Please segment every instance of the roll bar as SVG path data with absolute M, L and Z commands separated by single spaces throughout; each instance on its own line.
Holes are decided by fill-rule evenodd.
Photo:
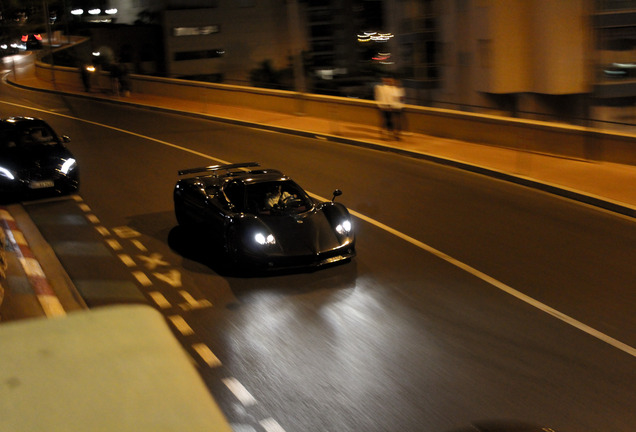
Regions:
M 178 171 L 178 175 L 183 175 L 223 170 L 228 171 L 235 169 L 257 167 L 261 165 L 256 162 L 245 162 L 243 163 L 225 164 L 203 167 L 187 169 L 182 170 Z

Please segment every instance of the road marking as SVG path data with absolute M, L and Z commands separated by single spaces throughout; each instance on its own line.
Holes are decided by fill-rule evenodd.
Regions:
M 110 236 L 110 233 L 108 229 L 102 226 L 97 226 L 96 229 L 103 237 L 107 237 Z
M 152 282 L 147 276 L 144 272 L 138 271 L 136 271 L 132 273 L 133 275 L 138 281 L 142 286 L 147 287 L 152 286 Z
M 99 224 L 100 222 L 99 218 L 95 215 L 93 214 L 89 214 L 88 216 L 87 214 L 87 218 L 91 223 L 95 224 Z
M 189 326 L 183 317 L 179 315 L 173 315 L 168 317 L 168 318 L 180 333 L 185 336 L 193 335 L 194 333 L 193 329 Z
M 143 261 L 145 266 L 150 270 L 154 270 L 160 266 L 166 267 L 164 266 L 170 266 L 168 262 L 164 261 L 162 255 L 158 253 L 153 253 L 149 256 L 140 255 L 136 256 L 142 261 Z
M 147 252 L 148 251 L 146 247 L 138 240 L 134 239 L 135 240 L 131 240 L 132 244 L 139 250 L 143 252 Z
M 222 381 L 244 406 L 252 406 L 257 403 L 256 399 L 251 395 L 239 381 L 234 378 L 223 378 Z
M 128 267 L 134 267 L 137 265 L 133 259 L 127 254 L 119 254 L 118 256 L 123 263 Z
M 123 249 L 122 245 L 115 239 L 111 239 L 113 238 L 105 240 L 107 243 L 113 250 L 118 251 Z
M 192 344 L 193 348 L 206 363 L 210 367 L 218 367 L 223 366 L 221 362 L 213 353 L 208 346 L 202 343 Z
M 174 288 L 179 288 L 182 286 L 181 277 L 181 273 L 175 269 L 171 269 L 169 272 L 165 273 L 154 272 L 153 275 L 158 279 L 168 284 Z
M 285 432 L 285 430 L 272 418 L 269 418 L 262 420 L 259 422 L 262 427 L 268 432 Z
M 159 292 L 155 291 L 148 293 L 152 299 L 157 305 L 159 308 L 163 309 L 167 309 L 171 307 L 173 307 L 172 306 L 168 300 L 166 299 L 164 295 Z
M 125 239 L 130 239 L 132 238 L 141 237 L 141 234 L 137 231 L 127 226 L 119 226 L 121 227 L 117 227 L 113 228 L 113 230 L 118 237 Z
M 212 307 L 212 303 L 206 299 L 201 300 L 197 300 L 188 292 L 184 290 L 178 291 L 182 297 L 186 300 L 186 303 L 181 303 L 179 306 L 184 310 L 191 310 Z
M 373 219 L 354 211 L 350 211 L 351 214 L 396 236 L 429 253 L 480 279 L 496 288 L 558 319 L 565 323 L 578 329 L 636 358 L 636 349 L 593 328 L 545 304 L 538 301 L 470 266 L 426 244 L 411 237 Z
M 415 239 L 371 218 L 350 210 L 351 214 L 412 244 L 440 258 L 524 302 L 594 337 L 636 358 L 636 349 L 605 334 L 546 305 L 471 267 L 426 244 Z M 112 126 L 52 111 L 4 101 L 0 101 L 0 103 L 49 114 L 109 129 L 180 150 L 222 164 L 226 164 L 230 162 L 187 148 L 161 140 Z M 329 200 L 308 192 L 312 196 L 324 201 Z

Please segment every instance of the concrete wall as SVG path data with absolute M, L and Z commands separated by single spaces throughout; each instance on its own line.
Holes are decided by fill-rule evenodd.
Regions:
M 579 159 L 636 165 L 636 136 L 568 125 L 518 119 L 415 106 L 406 106 L 407 123 L 411 132 L 478 143 Z M 287 114 L 302 114 L 326 119 L 372 126 L 378 126 L 377 105 L 372 101 L 236 86 L 187 81 L 138 75 L 132 75 L 132 92 L 224 104 Z M 81 82 L 78 69 L 56 67 L 54 72 L 56 83 L 77 85 Z M 45 80 L 50 80 L 52 75 L 50 66 L 37 62 L 36 75 Z M 106 74 L 100 78 L 104 88 L 108 85 L 108 78 Z

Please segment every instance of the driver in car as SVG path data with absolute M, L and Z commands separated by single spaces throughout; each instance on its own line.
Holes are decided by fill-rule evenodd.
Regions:
M 269 209 L 277 208 L 285 206 L 288 200 L 293 199 L 295 196 L 286 191 L 282 191 L 282 185 L 277 185 L 273 190 L 267 193 L 266 203 L 266 208 Z

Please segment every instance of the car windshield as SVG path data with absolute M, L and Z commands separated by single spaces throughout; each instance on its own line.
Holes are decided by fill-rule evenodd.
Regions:
M 246 212 L 262 215 L 275 214 L 296 214 L 306 212 L 311 208 L 312 204 L 310 199 L 301 187 L 291 180 L 282 180 L 284 181 L 261 182 L 247 184 L 244 189 L 245 204 L 244 208 Z
M 35 150 L 44 146 L 54 146 L 59 144 L 57 137 L 50 127 L 44 124 L 35 124 L 31 125 L 22 125 L 15 127 L 4 128 L 0 129 L 0 149 L 3 153 L 9 151 L 24 151 Z

